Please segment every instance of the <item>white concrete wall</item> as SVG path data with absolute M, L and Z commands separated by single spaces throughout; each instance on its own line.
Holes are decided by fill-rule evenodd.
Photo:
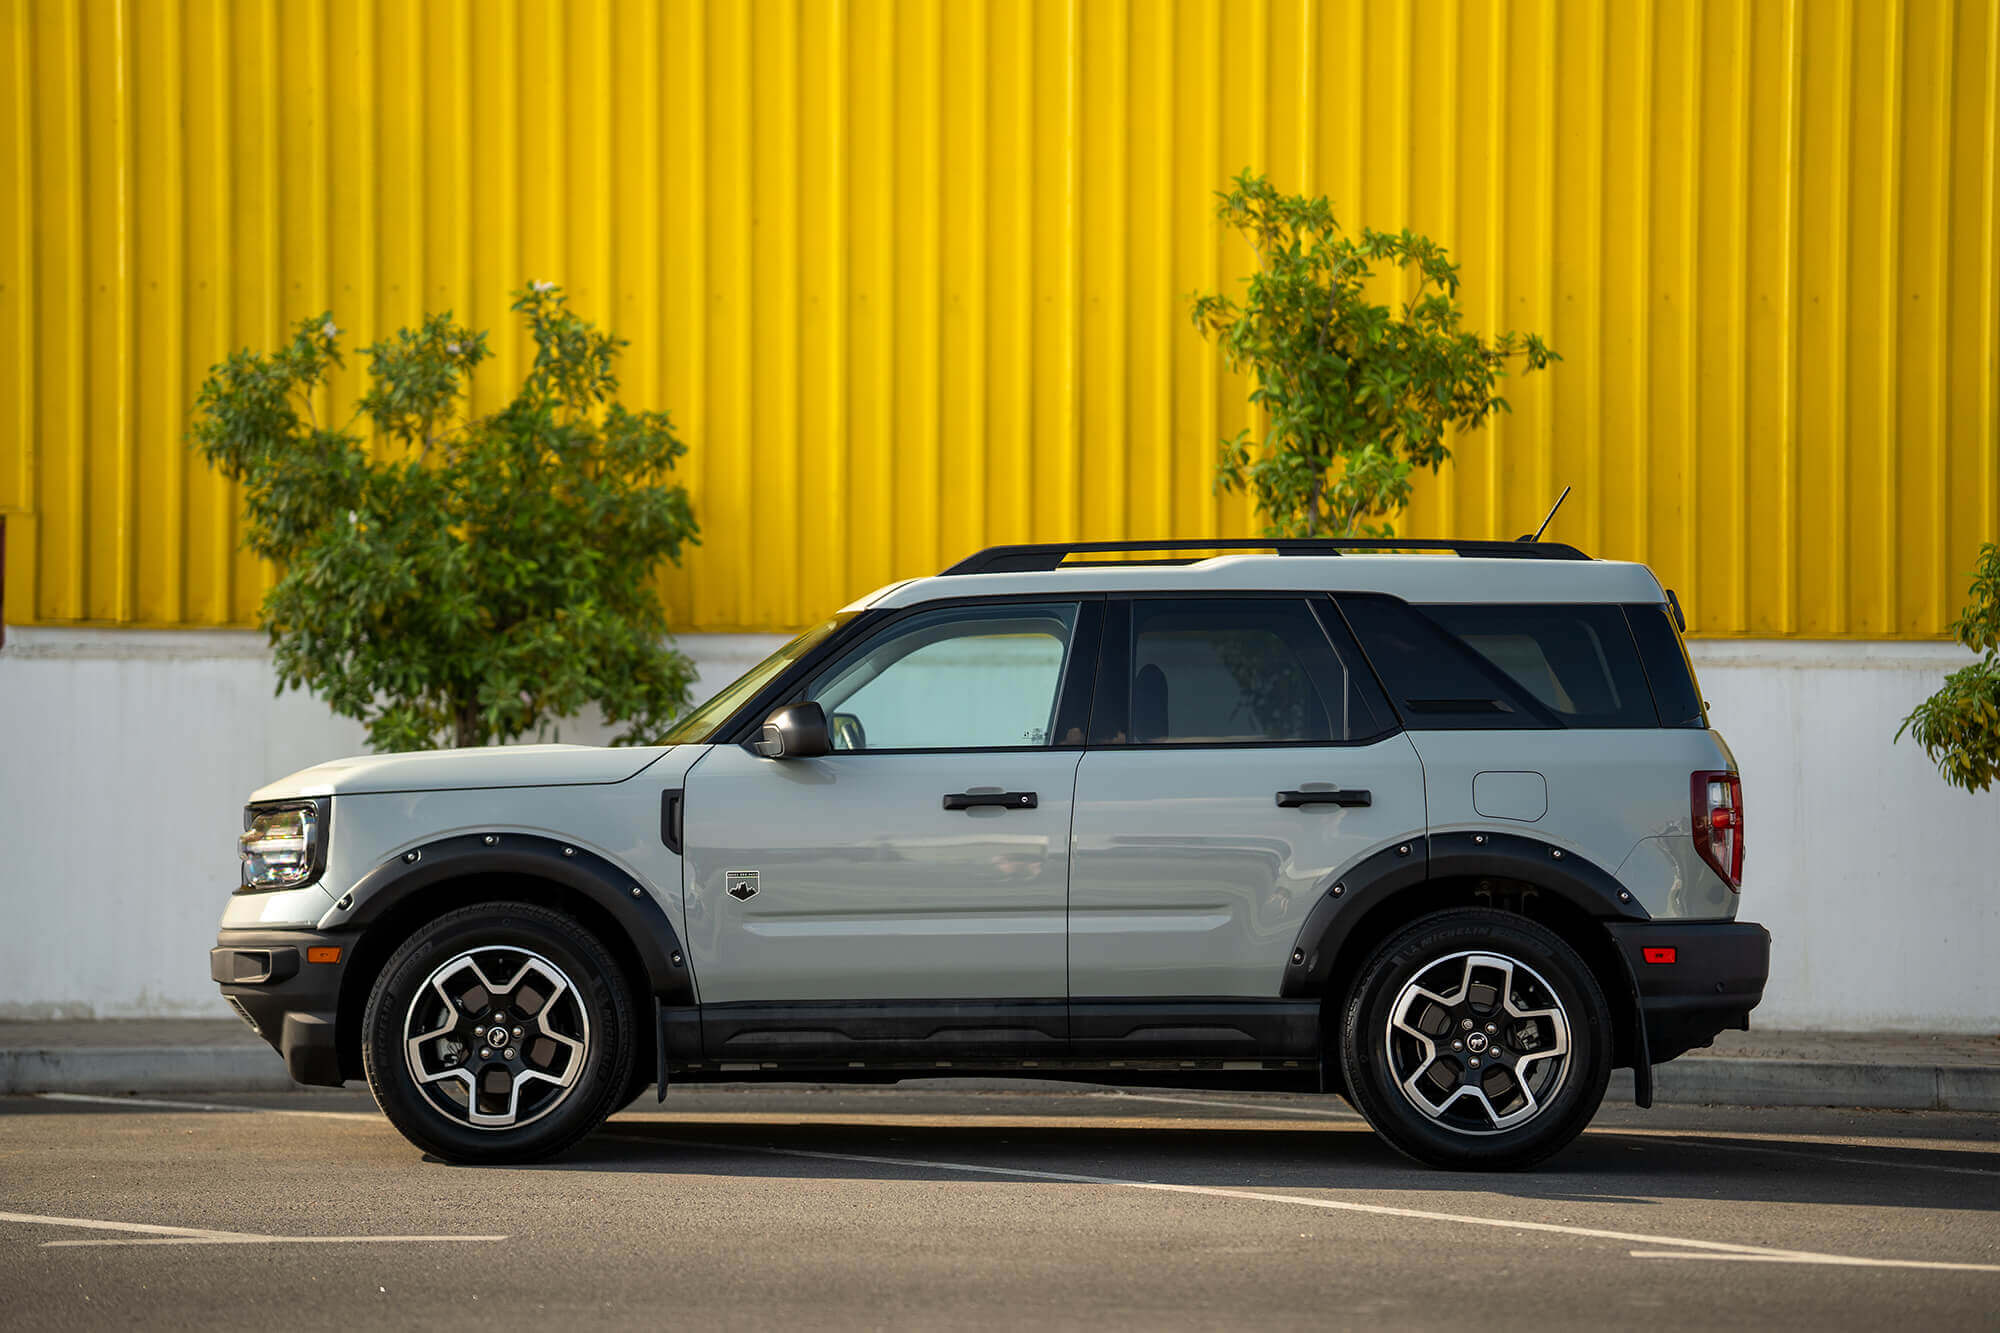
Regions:
M 8 628 L 0 652 L 0 1019 L 228 1015 L 206 971 L 221 905 L 238 878 L 234 843 L 246 795 L 271 780 L 331 757 L 366 752 L 362 729 L 296 691 L 274 697 L 275 681 L 262 634 L 224 631 L 166 632 Z M 777 636 L 702 635 L 683 640 L 701 672 L 699 697 L 729 682 L 783 640 Z M 596 743 L 611 735 L 602 725 L 574 722 L 547 739 Z
M 360 730 L 296 693 L 276 698 L 261 636 L 250 634 L 7 629 L 0 666 L 0 1018 L 224 1014 L 205 970 L 216 918 L 235 877 L 234 841 L 244 795 L 264 782 L 324 758 L 361 749 Z M 1756 1021 L 1764 1027 L 2000 1031 L 2000 979 L 1989 961 L 2000 946 L 2000 791 L 1974 797 L 1945 787 L 1916 746 L 1889 741 L 1902 715 L 1967 655 L 1944 644 L 1709 642 L 1692 646 L 1714 721 L 1731 742 L 1745 777 L 1748 835 L 1744 915 L 1770 925 L 1776 938 L 1771 986 Z M 680 643 L 702 669 L 701 694 L 722 685 L 777 644 L 777 636 L 685 636 Z M 564 740 L 602 740 L 601 728 L 564 727 Z
M 1774 1028 L 2000 1031 L 2000 973 L 1992 964 L 2000 943 L 2000 788 L 1975 796 L 1945 785 L 1914 742 L 1891 743 L 1903 716 L 1971 655 L 1953 644 L 1695 640 L 1689 647 L 1716 727 L 1727 737 L 1743 774 L 1747 830 L 1743 917 L 1763 921 L 1773 932 L 1772 976 L 1753 1023 Z

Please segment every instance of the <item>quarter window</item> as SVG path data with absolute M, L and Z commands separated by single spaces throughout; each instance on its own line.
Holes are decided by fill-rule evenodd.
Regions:
M 1660 723 L 1622 606 L 1597 604 L 1465 604 L 1429 606 L 1424 609 L 1436 620 L 1571 727 L 1652 728 Z
M 1078 612 L 1074 603 L 945 608 L 915 615 L 889 626 L 819 676 L 804 696 L 823 705 L 835 751 L 1034 748 L 1050 745 L 1060 686 Z
M 1661 725 L 1669 727 L 1706 728 L 1705 708 L 1682 641 L 1662 604 L 1633 604 L 1624 608 L 1644 665 Z

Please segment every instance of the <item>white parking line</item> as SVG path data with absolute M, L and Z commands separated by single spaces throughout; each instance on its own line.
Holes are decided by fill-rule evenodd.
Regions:
M 1672 1251 L 1631 1250 L 1630 1256 L 1636 1258 L 1675 1260 L 1696 1260 L 1779 1263 L 1957 1271 L 2000 1271 L 2000 1265 L 1989 1265 L 1938 1261 L 1886 1260 L 1857 1257 L 1806 1253 L 1687 1253 Z
M 1270 1203 L 1332 1211 L 1662 1246 L 1678 1251 L 1702 1251 L 1722 1258 L 1754 1258 L 1762 1261 L 1845 1264 L 1870 1267 L 1913 1268 L 2000 1273 L 2000 1264 L 1948 1263 L 1936 1261 L 1852 1259 L 1848 1257 L 1759 1246 L 1514 1219 L 1477 1216 L 1300 1195 L 977 1164 L 726 1143 L 613 1133 L 600 1136 L 608 1139 L 790 1157 L 916 1168 L 967 1174 L 1056 1181 Z
M 37 1093 L 40 1100 L 121 1106 L 237 1113 L 301 1116 L 381 1123 L 383 1117 L 378 1113 L 349 1112 L 325 1110 L 282 1108 L 116 1096 L 64 1093 Z
M 250 1234 L 199 1228 L 191 1228 L 9 1212 L 0 1212 L 0 1222 L 12 1222 L 142 1234 L 157 1237 L 220 1239 L 242 1238 Z
M 58 1240 L 43 1241 L 43 1247 L 184 1245 L 311 1244 L 458 1242 L 489 1242 L 509 1239 L 504 1235 L 310 1236 L 285 1236 L 24 1213 L 0 1212 L 0 1222 L 76 1228 L 129 1234 L 116 1239 Z
M 159 1245 L 269 1245 L 462 1242 L 497 1242 L 509 1239 L 509 1235 L 426 1235 L 288 1236 L 255 1234 L 238 1236 L 169 1237 L 122 1240 L 58 1240 L 43 1242 L 43 1248 L 106 1246 L 129 1247 Z
M 1357 1113 L 1342 1109 L 1301 1107 L 1291 1102 L 1250 1103 L 1230 1100 L 1110 1091 L 1078 1094 L 1085 1097 L 1108 1098 L 1207 1107 L 1218 1107 L 1252 1110 L 1282 1116 L 1300 1116 L 1348 1120 L 1360 1123 L 1362 1119 Z

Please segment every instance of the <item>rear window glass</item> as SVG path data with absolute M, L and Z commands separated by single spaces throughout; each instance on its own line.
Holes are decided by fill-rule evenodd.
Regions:
M 1698 685 L 1682 641 L 1662 604 L 1633 604 L 1624 609 L 1649 680 L 1661 725 L 1671 727 L 1706 728 L 1707 720 Z
M 1601 604 L 1465 604 L 1425 606 L 1421 609 L 1570 727 L 1651 728 L 1659 725 L 1649 684 L 1621 606 Z
M 1561 726 L 1561 721 L 1508 674 L 1408 604 L 1387 596 L 1348 594 L 1338 598 L 1342 611 L 1408 728 L 1417 730 L 1525 729 Z

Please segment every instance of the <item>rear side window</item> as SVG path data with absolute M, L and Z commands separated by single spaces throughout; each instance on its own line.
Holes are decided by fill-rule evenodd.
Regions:
M 1504 671 L 1425 614 L 1399 599 L 1376 595 L 1345 594 L 1337 601 L 1408 728 L 1421 730 L 1529 729 L 1564 725 L 1545 705 Z
M 1633 604 L 1624 608 L 1651 687 L 1661 726 L 1705 729 L 1708 723 L 1697 683 L 1683 643 L 1662 604 Z
M 1622 606 L 1603 604 L 1463 604 L 1424 606 L 1424 611 L 1569 727 L 1654 728 L 1660 723 Z
M 1093 743 L 1103 745 L 1243 745 L 1295 743 L 1340 743 L 1371 738 L 1388 730 L 1368 701 L 1368 682 L 1346 668 L 1305 599 L 1270 598 L 1138 599 L 1113 603 L 1100 672 L 1100 688 L 1093 723 Z

